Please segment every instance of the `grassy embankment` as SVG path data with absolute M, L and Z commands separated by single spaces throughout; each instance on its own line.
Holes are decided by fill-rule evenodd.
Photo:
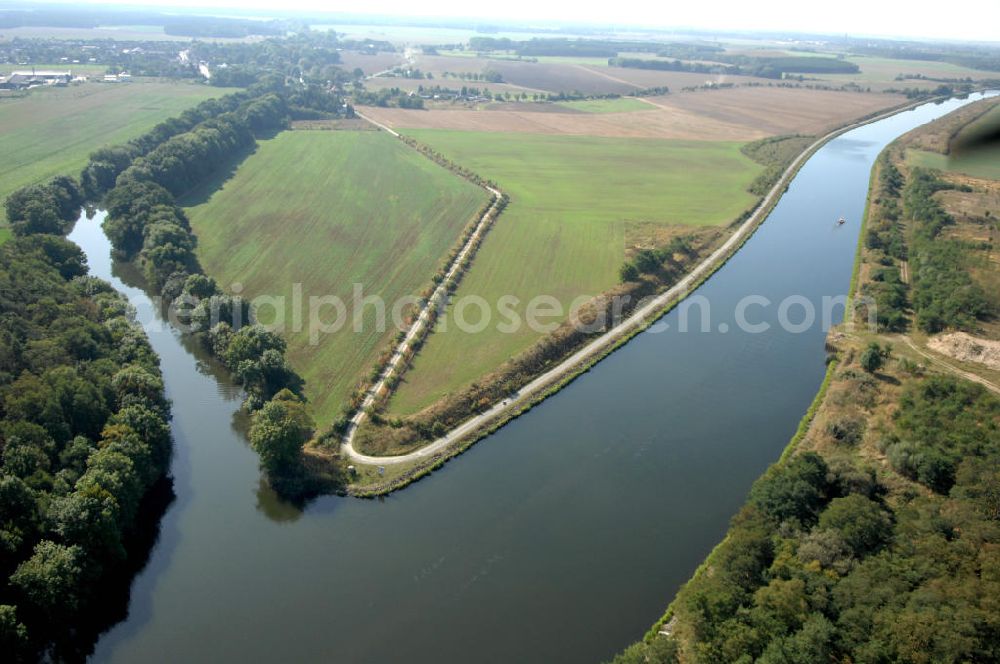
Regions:
M 110 84 L 90 83 L 79 86 L 35 90 L 23 97 L 0 100 L 0 154 L 4 155 L 0 168 L 0 202 L 18 188 L 43 181 L 58 175 L 78 176 L 91 152 L 103 146 L 122 144 L 148 130 L 158 123 L 172 117 L 206 99 L 222 96 L 232 90 L 188 83 L 138 81 L 127 84 Z
M 372 367 L 396 331 L 390 324 L 381 334 L 374 325 L 375 308 L 365 308 L 363 333 L 352 331 L 353 283 L 362 284 L 364 296 L 379 295 L 390 307 L 398 298 L 419 293 L 471 218 L 487 199 L 485 193 L 382 132 L 358 131 L 288 131 L 261 142 L 257 152 L 242 162 L 228 181 L 207 183 L 204 193 L 185 200 L 199 244 L 198 255 L 206 270 L 225 287 L 241 282 L 246 296 L 281 295 L 290 303 L 294 283 L 303 284 L 303 330 L 294 331 L 290 314 L 287 320 L 288 358 L 303 377 L 313 412 L 325 423 L 336 418 L 344 401 Z M 309 344 L 308 313 L 309 296 L 338 295 L 348 306 L 349 323 L 335 333 L 322 335 L 317 345 Z M 323 310 L 326 322 L 335 318 L 332 308 Z M 271 314 L 263 309 L 261 318 L 268 323 Z
M 762 168 L 740 152 L 740 143 L 645 140 L 515 135 L 411 129 L 411 135 L 486 178 L 496 181 L 512 198 L 501 222 L 490 232 L 455 296 L 477 295 L 494 305 L 502 295 L 520 298 L 516 308 L 522 317 L 527 304 L 535 295 L 551 295 L 567 306 L 580 295 L 596 295 L 618 283 L 618 272 L 632 242 L 670 228 L 720 225 L 731 221 L 751 205 L 755 197 L 746 190 Z M 481 333 L 462 332 L 454 323 L 434 330 L 390 404 L 390 415 L 414 413 L 447 393 L 458 390 L 531 345 L 542 333 L 522 327 L 512 334 L 498 331 L 495 310 L 491 325 Z M 479 316 L 473 311 L 465 319 L 474 324 Z M 445 312 L 450 324 L 454 311 Z M 559 322 L 564 315 L 545 320 Z
M 978 178 L 1000 180 L 1000 161 L 995 150 L 954 150 L 946 154 L 924 149 L 915 149 L 907 151 L 907 161 L 910 165 L 962 174 Z M 1000 127 L 1000 103 L 996 103 L 992 108 L 956 135 L 955 139 L 960 140 L 978 131 L 986 131 Z
M 997 544 L 996 462 L 1000 455 L 1000 398 L 960 378 L 956 370 L 992 376 L 982 365 L 939 360 L 925 367 L 928 357 L 886 330 L 845 329 L 832 333 L 830 342 L 841 362 L 832 365 L 816 401 L 780 461 L 758 481 L 722 543 L 707 558 L 642 643 L 632 646 L 616 659 L 616 663 L 732 660 L 741 655 L 749 661 L 834 661 L 878 658 L 890 661 L 975 661 L 991 657 L 1000 629 L 992 599 L 1000 589 L 995 573 Z M 922 191 L 919 173 L 908 169 L 904 155 L 909 146 L 934 144 L 935 125 L 949 135 L 957 113 L 900 139 L 886 151 L 892 163 L 880 161 L 876 168 L 852 289 L 856 294 L 884 288 L 890 273 L 927 253 L 926 242 L 949 244 L 992 231 L 974 204 L 995 199 L 996 181 L 973 181 L 954 171 L 940 174 L 942 184 L 965 185 L 964 192 L 942 186 L 930 195 L 950 218 L 936 233 L 929 233 L 928 224 L 941 218 Z M 981 285 L 1000 275 L 998 261 L 971 256 L 936 266 Z M 903 307 L 905 331 L 920 339 L 918 314 L 927 302 Z M 869 364 L 872 343 L 892 352 L 878 368 Z M 904 285 L 907 300 L 914 303 L 923 288 L 918 282 Z M 994 328 L 972 323 L 977 332 L 996 339 Z M 967 246 L 976 253 L 990 250 L 977 240 Z M 902 239 L 912 251 L 901 250 L 893 239 Z M 949 293 L 931 293 L 931 299 L 948 299 Z M 817 457 L 826 474 L 814 472 Z

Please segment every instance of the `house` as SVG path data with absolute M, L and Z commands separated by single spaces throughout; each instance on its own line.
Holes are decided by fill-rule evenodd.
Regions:
M 103 77 L 103 82 L 110 83 L 127 82 L 131 81 L 131 75 L 127 72 L 122 72 L 118 74 L 105 74 Z

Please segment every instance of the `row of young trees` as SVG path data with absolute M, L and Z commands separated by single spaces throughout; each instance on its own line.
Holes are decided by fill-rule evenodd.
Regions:
M 93 633 L 78 628 L 94 621 L 95 607 L 105 600 L 107 580 L 127 561 L 127 542 L 140 527 L 137 516 L 151 488 L 165 475 L 170 455 L 169 410 L 156 357 L 126 301 L 106 283 L 87 275 L 86 260 L 79 248 L 60 236 L 61 228 L 27 234 L 22 226 L 19 235 L 0 248 L 0 651 L 6 661 L 35 660 L 44 654 L 55 661 L 82 659 L 90 649 Z
M 876 322 L 881 331 L 900 332 L 907 328 L 909 320 L 907 312 L 909 302 L 907 286 L 902 280 L 899 262 L 908 259 L 907 245 L 903 228 L 900 195 L 906 179 L 893 162 L 888 153 L 883 153 L 876 165 L 878 176 L 874 198 L 869 207 L 864 238 L 865 245 L 877 263 L 871 267 L 870 277 L 862 284 L 861 294 L 874 301 Z M 861 303 L 860 306 L 867 319 L 867 304 Z

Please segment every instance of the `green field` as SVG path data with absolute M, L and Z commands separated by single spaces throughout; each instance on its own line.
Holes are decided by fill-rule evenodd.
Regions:
M 136 82 L 127 84 L 88 83 L 83 85 L 35 90 L 23 97 L 0 100 L 0 195 L 0 202 L 18 188 L 59 175 L 78 175 L 93 150 L 106 145 L 120 144 L 143 133 L 155 125 L 206 99 L 223 95 L 230 90 L 186 83 Z
M 595 295 L 615 285 L 625 255 L 626 233 L 631 222 L 671 225 L 707 225 L 729 223 L 756 200 L 745 190 L 762 168 L 740 153 L 740 143 L 651 140 L 461 132 L 438 130 L 411 130 L 407 132 L 483 176 L 499 182 L 512 201 L 487 238 L 455 296 L 479 295 L 493 308 L 492 323 L 483 333 L 464 332 L 453 324 L 454 312 L 449 311 L 446 331 L 439 325 L 415 360 L 389 407 L 392 414 L 409 414 L 466 385 L 528 347 L 540 334 L 523 327 L 515 333 L 498 332 L 497 299 L 506 294 L 521 299 L 516 308 L 523 316 L 528 300 L 539 294 L 551 295 L 567 305 L 580 295 Z M 464 318 L 472 324 L 480 318 L 476 308 L 470 307 Z
M 861 56 L 853 56 L 845 59 L 858 65 L 862 71 L 855 74 L 813 74 L 816 78 L 839 82 L 855 81 L 859 83 L 890 83 L 899 88 L 910 87 L 935 87 L 934 82 L 914 80 L 894 81 L 895 77 L 900 74 L 910 75 L 921 74 L 930 78 L 964 78 L 969 77 L 975 80 L 990 78 L 990 73 L 945 62 L 909 60 Z
M 1000 151 L 993 149 L 984 149 L 973 152 L 950 156 L 923 150 L 908 150 L 906 155 L 907 161 L 910 165 L 939 170 L 960 173 L 975 177 L 1000 180 Z
M 12 234 L 10 228 L 0 227 L 0 246 L 8 240 L 9 240 Z
M 588 113 L 595 113 L 599 114 L 625 112 L 648 111 L 657 110 L 654 106 L 636 98 L 623 97 L 614 99 L 599 99 L 575 101 L 556 102 L 560 106 Z
M 245 160 L 231 177 L 205 201 L 186 201 L 193 227 L 199 241 L 198 255 L 205 269 L 224 289 L 239 281 L 247 296 L 269 295 L 284 296 L 290 304 L 295 282 L 302 284 L 304 309 L 302 330 L 294 331 L 291 311 L 286 318 L 290 362 L 307 381 L 307 392 L 317 417 L 324 423 L 332 421 L 360 378 L 366 375 L 395 332 L 390 324 L 382 334 L 374 327 L 375 308 L 367 307 L 363 332 L 355 333 L 350 324 L 339 331 L 321 337 L 318 345 L 309 344 L 308 305 L 310 296 L 336 295 L 345 302 L 351 317 L 353 284 L 363 284 L 363 296 L 378 295 L 389 304 L 428 285 L 437 267 L 487 197 L 481 189 L 452 174 L 385 133 L 365 131 L 287 131 L 261 142 L 257 152 Z M 336 317 L 332 306 L 323 313 L 328 323 Z M 271 322 L 270 312 L 264 310 L 261 321 Z

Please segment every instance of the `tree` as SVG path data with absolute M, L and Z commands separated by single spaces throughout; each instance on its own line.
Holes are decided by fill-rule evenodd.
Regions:
M 627 262 L 621 266 L 619 273 L 621 282 L 625 283 L 637 281 L 639 277 L 639 269 L 631 262 Z
M 860 359 L 860 363 L 863 369 L 869 373 L 875 373 L 882 367 L 889 353 L 888 346 L 884 351 L 877 342 L 871 342 L 862 354 Z
M 892 522 L 886 511 L 876 502 L 862 495 L 854 494 L 848 496 L 833 499 L 819 518 L 819 528 L 832 530 L 840 534 L 846 544 L 851 548 L 855 555 L 861 557 L 879 548 L 889 540 L 892 530 Z
M 254 414 L 249 433 L 250 443 L 260 457 L 262 466 L 272 480 L 296 475 L 299 469 L 299 456 L 301 448 L 311 434 L 313 426 L 301 400 L 289 391 L 283 390 Z
M 78 546 L 67 546 L 47 540 L 43 540 L 37 544 L 31 557 L 19 565 L 10 578 L 10 582 L 24 597 L 30 606 L 47 619 L 57 622 L 64 620 L 78 608 L 80 602 L 81 580 L 83 570 L 81 565 L 82 551 Z
M 809 452 L 797 456 L 785 463 L 772 467 L 764 477 L 757 481 L 751 489 L 750 502 L 756 505 L 766 514 L 780 522 L 793 517 L 803 523 L 811 522 L 824 500 L 827 488 L 827 465 L 819 455 Z

